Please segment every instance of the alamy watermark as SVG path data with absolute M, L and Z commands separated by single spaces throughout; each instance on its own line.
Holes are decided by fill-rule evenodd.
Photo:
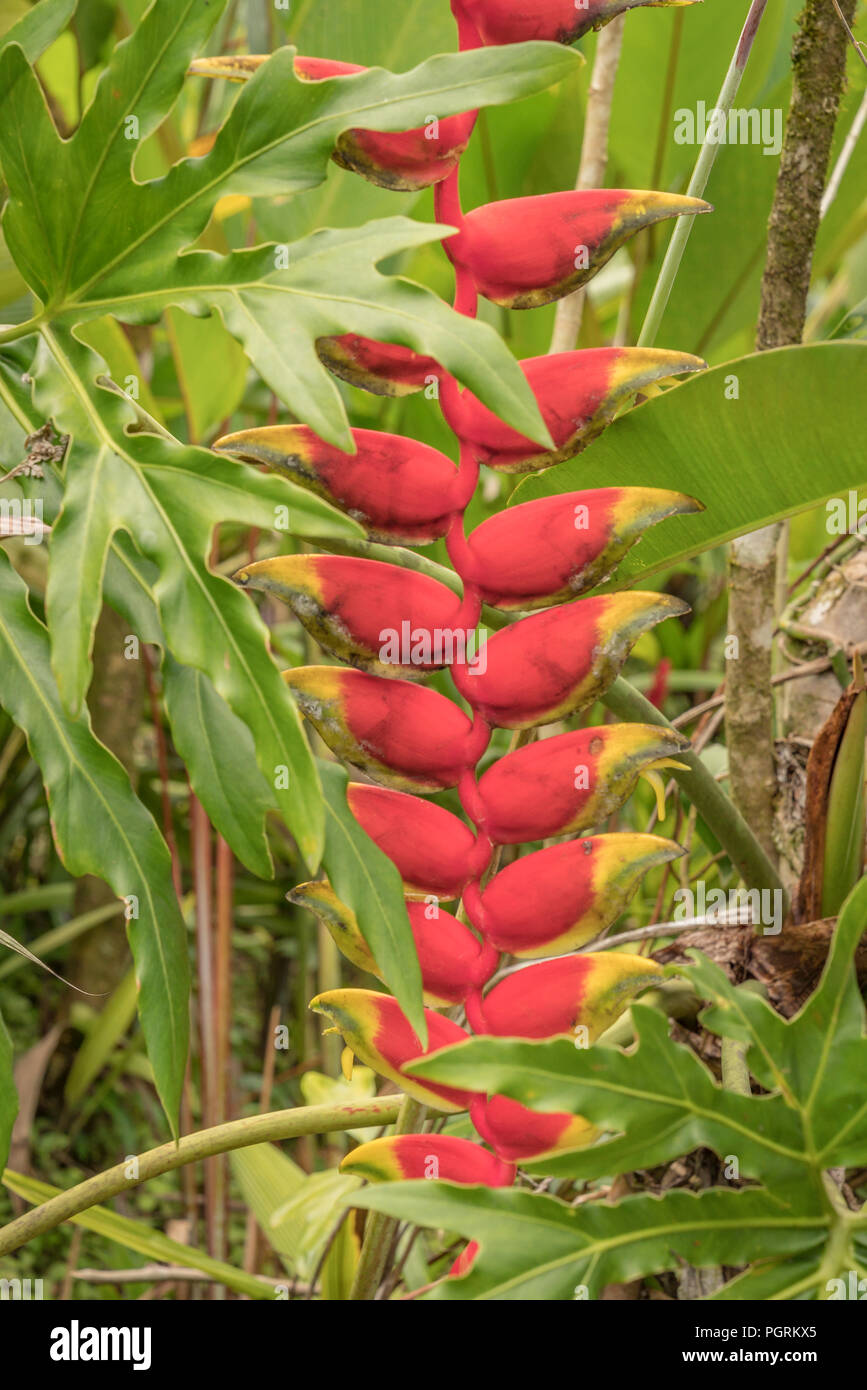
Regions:
M 783 922 L 783 895 L 780 889 L 733 889 L 726 891 L 719 888 L 707 889 L 705 882 L 700 880 L 690 887 L 677 889 L 672 897 L 676 905 L 671 918 L 676 922 L 699 919 L 711 925 L 715 922 L 739 923 L 761 927 L 763 935 L 779 935 Z
M 383 629 L 379 634 L 379 661 L 385 665 L 416 666 L 427 668 L 450 665 L 467 665 L 471 674 L 483 674 L 487 668 L 486 645 L 486 629 L 414 628 L 409 620 L 403 620 L 399 631 L 393 628 Z
M 708 109 L 705 101 L 699 101 L 695 109 L 679 107 L 674 114 L 675 127 L 674 136 L 675 143 L 681 145 L 761 145 L 765 156 L 776 156 L 781 153 L 783 140 L 783 113 L 781 108 L 734 108 L 728 111 L 714 107 Z

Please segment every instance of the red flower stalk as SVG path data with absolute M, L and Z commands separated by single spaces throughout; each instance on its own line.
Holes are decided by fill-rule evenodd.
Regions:
M 634 724 L 569 730 L 509 753 L 475 775 L 493 727 L 528 729 L 569 717 L 601 697 L 643 631 L 686 607 L 668 595 L 623 592 L 574 600 L 606 579 L 649 524 L 701 509 L 692 497 L 648 487 L 573 492 L 507 509 L 465 536 L 464 518 L 482 462 L 511 473 L 544 468 L 581 452 L 631 398 L 655 383 L 705 366 L 691 354 L 640 348 L 603 348 L 530 359 L 521 364 L 555 444 L 548 454 L 505 424 L 432 361 L 408 348 L 348 334 L 319 340 L 318 353 L 337 375 L 380 394 L 403 395 L 438 378 L 444 416 L 460 442 L 461 467 L 425 444 L 367 430 L 353 430 L 356 454 L 344 454 L 301 425 L 239 431 L 218 441 L 219 450 L 279 470 L 360 521 L 375 541 L 417 546 L 443 539 L 463 586 L 462 597 L 427 575 L 373 561 L 324 555 L 285 556 L 248 564 L 235 580 L 283 598 L 325 651 L 359 669 L 312 665 L 284 673 L 301 709 L 337 755 L 379 785 L 350 784 L 351 813 L 401 873 L 427 1003 L 463 1007 L 474 1031 L 534 1038 L 573 1036 L 578 1044 L 592 1043 L 661 972 L 650 959 L 621 953 L 570 954 L 600 936 L 622 913 L 645 872 L 683 853 L 673 841 L 636 833 L 593 834 L 525 854 L 488 879 L 495 845 L 529 843 L 594 829 L 622 805 L 640 777 L 677 763 L 686 741 L 670 730 Z M 510 307 L 530 308 L 563 296 L 590 278 L 628 236 L 658 219 L 710 210 L 701 200 L 621 190 L 555 194 L 491 204 L 463 216 L 458 195 L 457 162 L 472 129 L 473 114 L 440 122 L 438 142 L 422 131 L 384 134 L 358 129 L 341 136 L 334 158 L 389 188 L 435 184 L 436 217 L 457 230 L 444 244 L 456 270 L 458 312 L 473 315 L 479 293 Z M 497 1186 L 513 1181 L 514 1166 L 594 1143 L 598 1131 L 580 1115 L 536 1113 L 511 1099 L 430 1083 L 412 1074 L 415 1060 L 470 1036 L 457 1022 L 427 1008 L 429 1042 L 425 1053 L 397 1002 L 387 994 L 339 988 L 311 1001 L 362 1060 L 434 1110 L 466 1110 L 487 1148 L 449 1136 L 403 1135 L 360 1146 L 343 1166 L 372 1180 L 427 1177 Z M 626 10 L 663 0 L 453 0 L 462 48 L 542 38 L 569 42 Z M 356 969 L 380 975 L 353 913 L 327 883 L 301 884 L 289 897 L 317 914 Z M 475 649 L 472 639 L 482 601 L 524 616 Z M 473 718 L 446 696 L 415 683 L 445 665 Z M 349 65 L 298 58 L 298 72 L 316 81 L 357 71 Z M 470 825 L 419 795 L 456 787 Z M 492 986 L 503 952 L 519 959 L 559 956 L 507 974 Z M 477 1252 L 470 1246 L 451 1270 L 464 1273 Z M 246 60 L 216 60 L 237 76 Z M 464 912 L 448 913 L 440 903 L 459 899 Z

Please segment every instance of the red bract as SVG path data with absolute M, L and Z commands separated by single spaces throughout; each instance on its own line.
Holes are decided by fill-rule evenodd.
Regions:
M 703 510 L 700 503 L 680 493 L 654 488 L 606 488 L 583 492 L 566 493 L 510 507 L 485 521 L 467 539 L 467 560 L 463 575 L 479 589 L 481 600 L 504 610 L 530 610 L 566 601 L 604 581 L 648 527 L 670 516 Z
M 439 1179 L 462 1184 L 482 1184 L 492 1187 L 509 1186 L 514 1181 L 515 1167 L 492 1154 L 477 1143 L 461 1138 L 438 1134 L 413 1134 L 379 1138 L 358 1146 L 341 1163 L 341 1171 L 352 1173 L 372 1181 L 384 1181 L 422 1179 Z
M 632 793 L 641 774 L 676 762 L 678 753 L 688 746 L 687 740 L 672 730 L 651 725 L 626 724 L 595 727 L 550 737 L 509 753 L 494 764 L 479 778 L 480 827 L 493 843 L 514 845 L 584 830 L 604 822 Z
M 710 205 L 700 199 L 665 193 L 614 189 L 610 190 L 582 190 L 511 199 L 485 205 L 467 214 L 458 234 L 447 239 L 443 245 L 452 261 L 472 276 L 479 294 L 507 308 L 527 309 L 550 303 L 574 291 L 591 279 L 621 246 L 641 229 L 666 218 L 711 211 Z
M 355 128 L 340 133 L 333 156 L 336 163 L 383 187 L 398 190 L 416 191 L 442 180 L 455 168 L 471 136 L 477 113 L 471 112 L 438 120 L 434 117 L 424 127 L 394 134 Z M 299 56 L 294 59 L 296 73 L 310 81 L 363 72 L 364 68 L 353 64 Z
M 311 1001 L 310 1007 L 327 1018 L 334 1029 L 342 1034 L 348 1047 L 368 1065 L 426 1104 L 445 1111 L 467 1110 L 473 1093 L 423 1081 L 407 1074 L 403 1069 L 407 1063 L 467 1039 L 469 1035 L 454 1022 L 429 1009 L 425 1010 L 429 1041 L 428 1047 L 422 1050 L 415 1033 L 396 1001 L 390 996 L 360 989 L 339 989 L 320 994 Z
M 625 832 L 589 837 L 546 848 L 518 859 L 497 874 L 483 891 L 474 883 L 465 890 L 464 903 L 473 926 L 501 951 L 525 958 L 564 953 L 594 940 L 621 915 L 644 874 L 651 868 L 673 860 L 684 853 L 676 843 L 652 835 Z
M 627 400 L 654 382 L 703 369 L 707 363 L 692 354 L 656 349 L 627 347 L 590 349 L 527 359 L 520 363 L 556 446 L 554 451 L 542 452 L 537 444 L 503 423 L 469 391 L 443 391 L 443 412 L 449 425 L 477 461 L 511 474 L 543 469 L 579 454 L 611 421 Z
M 397 867 L 409 896 L 422 898 L 433 896 L 446 901 L 459 898 L 467 883 L 484 871 L 490 856 L 490 845 L 476 839 L 466 825 L 450 812 L 434 804 L 400 792 L 355 783 L 350 785 L 347 796 L 349 806 L 362 828 Z
M 288 475 L 291 480 L 340 508 L 363 525 L 373 540 L 421 546 L 445 535 L 456 511 L 462 511 L 471 495 L 472 481 L 461 476 L 452 461 L 438 451 L 411 439 L 367 430 L 352 430 L 357 452 L 351 455 L 327 444 L 306 426 L 264 426 L 227 435 L 215 441 L 215 449 Z
M 639 592 L 627 592 L 581 600 L 571 605 L 536 614 L 492 636 L 480 650 L 477 661 L 454 665 L 453 676 L 457 689 L 489 724 L 512 729 L 526 729 L 554 721 L 591 705 L 612 684 L 637 637 L 664 618 L 689 611 L 687 606 L 673 596 Z
M 317 353 L 325 365 L 337 376 L 355 386 L 377 395 L 400 397 L 417 392 L 437 379 L 441 369 L 436 360 L 399 345 L 384 343 L 355 334 L 346 334 L 338 336 L 318 338 L 316 345 Z
M 470 1101 L 470 1115 L 476 1129 L 502 1159 L 516 1163 L 537 1160 L 583 1148 L 598 1138 L 599 1130 L 580 1116 L 560 1112 L 545 1114 L 539 1113 L 503 1096 L 486 1097 L 476 1096 Z
M 483 725 L 473 724 L 454 703 L 435 692 L 402 680 L 387 681 L 360 671 L 320 666 L 290 669 L 283 675 L 299 706 L 331 749 L 342 759 L 379 782 L 399 790 L 435 791 L 456 786 L 462 775 L 476 763 L 488 740 L 489 732 Z
M 644 957 L 611 951 L 583 954 L 533 965 L 515 971 L 482 998 L 475 996 L 468 1011 L 468 1019 L 475 1032 L 539 1039 L 558 1036 L 574 1037 L 577 1045 L 584 1046 L 595 1040 L 613 1024 L 635 996 L 662 975 L 662 967 Z
M 681 6 L 694 3 L 696 0 L 452 0 L 452 7 L 456 14 L 463 12 L 469 19 L 486 45 L 497 45 L 536 40 L 545 40 L 570 44 L 592 29 L 598 29 L 619 15 L 631 9 L 641 7 Z
M 385 676 L 417 679 L 467 653 L 467 631 L 476 628 L 480 606 L 477 598 L 466 605 L 448 587 L 425 575 L 372 560 L 326 555 L 278 556 L 247 565 L 233 576 L 237 584 L 270 592 L 288 604 L 319 644 L 329 653 L 360 668 Z
M 463 1003 L 471 992 L 486 982 L 497 963 L 498 954 L 493 948 L 483 946 L 467 927 L 438 905 L 409 901 L 407 908 L 421 970 L 425 1000 L 429 1004 L 439 1007 Z M 361 933 L 354 913 L 337 896 L 329 884 L 317 882 L 298 885 L 287 897 L 290 901 L 311 911 L 324 923 L 344 956 L 360 969 L 381 978 L 380 970 Z

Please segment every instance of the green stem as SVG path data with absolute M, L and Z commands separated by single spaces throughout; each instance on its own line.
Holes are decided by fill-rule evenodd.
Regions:
M 694 218 L 683 217 L 677 220 L 638 340 L 638 347 L 652 346 L 656 339 L 661 323 L 692 229 Z M 715 107 L 716 111 L 724 113 L 726 121 L 736 98 L 752 47 L 768 0 L 752 0 L 749 12 Z M 688 196 L 702 197 L 721 146 L 719 142 L 709 143 L 706 139 L 701 148 L 687 191 Z
M 372 1301 L 375 1297 L 385 1272 L 386 1264 L 398 1225 L 398 1221 L 379 1212 L 368 1212 L 363 1245 L 353 1283 L 349 1296 L 349 1301 Z M 418 1101 L 407 1095 L 403 1097 L 395 1128 L 395 1136 L 417 1132 L 424 1117 L 425 1107 Z
M 689 772 L 674 770 L 673 775 L 718 839 L 749 888 L 782 892 L 784 909 L 788 911 L 788 898 L 778 873 L 743 817 L 695 753 L 687 750 L 677 754 L 678 760 L 688 765 Z M 671 728 L 670 723 L 661 712 L 623 678 L 618 678 L 603 698 L 604 702 L 619 718 Z
M 0 344 L 18 340 L 37 330 L 44 321 L 44 314 L 39 314 L 17 325 L 10 325 L 0 331 Z
M 63 1192 L 29 1211 L 0 1230 L 0 1256 L 7 1254 L 72 1217 L 152 1178 L 186 1165 L 226 1152 L 256 1144 L 294 1139 L 303 1135 L 327 1133 L 362 1127 L 379 1127 L 393 1123 L 400 1113 L 400 1096 L 375 1099 L 363 1105 L 348 1104 L 302 1107 L 247 1117 L 182 1137 L 177 1143 L 168 1143 L 138 1156 L 136 1178 L 127 1177 L 131 1162 L 127 1160 Z

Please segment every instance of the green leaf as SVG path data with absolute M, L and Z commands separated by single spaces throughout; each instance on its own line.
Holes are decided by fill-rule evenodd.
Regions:
M 711 1005 L 701 1019 L 710 1030 L 744 1043 L 747 1065 L 767 1094 L 743 1095 L 721 1088 L 692 1050 L 671 1040 L 664 1016 L 640 1004 L 631 1008 L 638 1046 L 627 1053 L 604 1045 L 578 1050 L 571 1043 L 480 1037 L 413 1063 L 408 1070 L 429 1080 L 508 1096 L 539 1111 L 581 1114 L 612 1136 L 584 1150 L 527 1165 L 533 1170 L 588 1181 L 655 1167 L 703 1146 L 709 1148 L 755 1185 L 743 1191 L 710 1188 L 698 1197 L 676 1192 L 571 1208 L 534 1193 L 460 1192 L 436 1183 L 402 1184 L 363 1194 L 356 1204 L 458 1232 L 481 1243 L 482 1250 L 467 1282 L 441 1285 L 439 1297 L 568 1297 L 569 1283 L 599 1286 L 672 1268 L 672 1251 L 696 1267 L 760 1262 L 718 1297 L 827 1298 L 833 1281 L 851 1269 L 865 1272 L 867 1219 L 849 1211 L 827 1177 L 827 1170 L 867 1163 L 867 1109 L 862 1078 L 867 1074 L 865 1012 L 852 959 L 867 921 L 867 878 L 850 894 L 840 916 L 821 983 L 796 1018 L 785 1020 L 754 992 L 733 985 L 719 967 L 692 950 L 693 965 L 679 971 Z M 782 1270 L 781 1262 L 795 1256 L 794 1269 Z
M 144 1256 L 146 1260 L 197 1269 L 235 1292 L 257 1299 L 275 1299 L 275 1290 L 272 1286 L 255 1277 L 207 1255 L 193 1247 L 172 1240 L 142 1222 L 96 1206 L 70 1218 L 72 1223 Z M 61 1189 L 31 1177 L 6 1169 L 2 1177 L 3 1185 L 27 1201 L 38 1205 L 60 1194 Z
M 204 673 L 227 704 L 252 732 L 260 770 L 276 791 L 279 806 L 306 859 L 315 868 L 321 853 L 323 815 L 315 766 L 294 705 L 266 646 L 266 631 L 250 601 L 228 581 L 211 573 L 207 566 L 213 527 L 226 518 L 253 526 L 275 526 L 279 507 L 290 510 L 296 527 L 306 512 L 295 505 L 302 492 L 275 476 L 266 476 L 157 434 L 127 432 L 137 418 L 126 396 L 97 381 L 100 360 L 71 338 L 48 335 L 37 365 L 37 405 L 72 437 L 63 505 L 53 531 L 47 600 L 53 659 L 60 687 L 71 709 L 80 707 L 89 679 L 91 638 L 101 601 L 101 585 L 109 544 L 116 531 L 124 529 L 135 537 L 139 550 L 158 567 L 153 588 L 166 640 L 175 659 Z M 291 768 L 291 786 L 278 772 L 285 767 Z
M 14 1055 L 11 1041 L 1 1013 L 0 1016 L 0 1174 L 8 1158 L 13 1127 L 18 1111 L 18 1100 L 14 1077 Z
M 65 29 L 76 8 L 77 0 L 43 0 L 36 4 L 3 34 L 0 50 L 13 43 L 20 45 L 28 61 L 33 63 Z
M 91 873 L 103 878 L 128 905 L 128 930 L 138 984 L 140 1016 L 157 1088 L 174 1134 L 187 1055 L 189 979 L 186 933 L 172 884 L 169 852 L 152 818 L 132 792 L 127 775 L 115 758 L 92 734 L 87 713 L 69 718 L 60 702 L 49 662 L 47 633 L 30 610 L 25 587 L 4 554 L 0 558 L 0 703 L 26 734 L 31 752 L 42 771 L 48 797 L 53 834 L 66 869 L 75 876 Z
M 358 125 L 390 131 L 421 125 L 433 107 L 440 117 L 542 91 L 574 71 L 581 55 L 555 44 L 528 44 L 434 57 L 405 75 L 375 69 L 347 78 L 310 83 L 295 76 L 292 49 L 279 50 L 244 86 L 209 155 L 176 163 L 162 179 L 139 184 L 129 169 L 137 141 L 151 132 L 177 96 L 186 64 L 217 16 L 203 0 L 155 0 L 132 38 L 118 46 L 77 132 L 66 142 L 59 141 L 38 83 L 19 48 L 12 44 L 0 61 L 0 151 L 11 193 L 3 223 L 9 250 L 51 320 L 74 323 L 112 307 L 126 320 L 155 313 L 154 296 L 190 307 L 191 287 L 186 282 L 192 269 L 204 280 L 198 311 L 214 302 L 214 284 L 233 289 L 239 273 L 252 274 L 251 290 L 260 297 L 267 259 L 274 269 L 273 247 L 221 258 L 200 252 L 189 267 L 180 253 L 203 232 L 219 195 L 284 195 L 321 183 L 340 131 Z M 441 333 L 441 360 L 511 424 L 543 440 L 546 434 L 532 395 L 510 354 L 483 325 L 463 322 L 461 342 L 475 342 L 473 373 Z M 308 419 L 333 442 L 349 444 L 345 416 L 333 384 L 318 367 L 319 408 L 328 424 Z M 266 361 L 287 350 L 285 321 L 276 342 L 271 336 L 276 309 L 263 327 L 247 329 Z M 33 196 L 41 169 L 51 166 L 65 197 L 51 200 Z M 414 325 L 380 310 L 379 323 L 405 337 L 418 334 Z M 431 295 L 415 290 L 441 324 L 448 313 Z M 335 302 L 331 311 L 331 332 L 342 330 Z M 249 312 L 241 303 L 234 318 Z M 431 350 L 421 334 L 419 349 Z M 320 279 L 310 295 L 325 287 Z
M 372 1186 L 351 1199 L 352 1205 L 453 1232 L 480 1243 L 481 1250 L 468 1277 L 444 1280 L 426 1297 L 439 1300 L 560 1301 L 598 1297 L 605 1284 L 627 1282 L 649 1273 L 680 1268 L 686 1262 L 699 1269 L 759 1258 L 770 1246 L 787 1258 L 819 1250 L 829 1222 L 816 1204 L 796 1213 L 785 1204 L 770 1204 L 762 1192 L 711 1189 L 699 1194 L 671 1190 L 663 1196 L 630 1197 L 616 1204 L 591 1203 L 576 1209 L 553 1197 L 517 1189 L 464 1188 L 444 1182 L 425 1180 Z
M 573 490 L 606 486 L 652 485 L 675 488 L 701 499 L 706 512 L 672 520 L 646 534 L 620 567 L 611 588 L 629 587 L 702 551 L 769 523 L 807 509 L 832 496 L 844 499 L 863 483 L 863 383 L 867 369 L 867 350 L 860 344 L 842 342 L 785 348 L 743 358 L 709 371 L 634 410 L 613 424 L 584 454 L 519 485 L 509 501 L 514 504 Z M 737 380 L 738 399 L 726 398 L 733 388 L 732 378 Z M 834 433 L 834 449 L 827 450 L 828 432 Z
M 234 715 L 202 672 L 180 665 L 167 655 L 164 660 L 164 696 L 175 747 L 186 765 L 194 789 L 208 816 L 242 862 L 260 878 L 273 878 L 273 866 L 264 827 L 265 814 L 276 804 L 257 766 L 252 738 L 247 728 Z
M 324 866 L 337 896 L 355 912 L 359 928 L 382 973 L 382 978 L 397 999 L 423 1046 L 427 1047 L 427 1032 L 423 1001 L 421 973 L 399 874 L 392 863 L 364 832 L 349 809 L 346 799 L 347 774 L 337 763 L 319 762 L 327 815 Z
M 117 1043 L 127 1031 L 136 1013 L 136 988 L 135 971 L 130 971 L 118 984 L 102 1008 L 94 1017 L 90 1028 L 74 1059 L 66 1080 L 64 1095 L 67 1105 L 77 1106 L 92 1083 L 106 1064 Z
M 184 401 L 191 442 L 199 442 L 238 408 L 244 393 L 248 372 L 244 351 L 225 328 L 217 315 L 195 318 L 177 308 L 170 308 L 165 316 L 178 381 Z
M 350 449 L 352 442 L 339 426 L 343 409 L 339 388 L 314 349 L 317 339 L 345 332 L 400 342 L 438 360 L 517 426 L 536 435 L 541 427 L 533 404 L 525 405 L 526 383 L 518 365 L 491 326 L 459 316 L 430 291 L 403 278 L 381 275 L 375 266 L 383 259 L 441 238 L 445 229 L 396 216 L 349 229 L 316 231 L 299 242 L 258 247 L 219 257 L 210 252 L 188 252 L 179 260 L 173 276 L 159 279 L 150 290 L 129 294 L 122 290 L 100 302 L 100 312 L 111 312 L 126 320 L 148 321 L 169 305 L 180 305 L 196 314 L 211 306 L 219 310 L 228 332 L 241 342 L 261 377 L 298 417 L 329 441 Z M 292 324 L 291 352 L 287 352 L 287 327 Z

